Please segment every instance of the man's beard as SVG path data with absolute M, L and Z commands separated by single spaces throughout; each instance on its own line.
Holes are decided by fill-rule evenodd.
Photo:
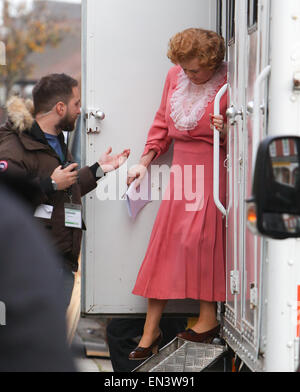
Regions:
M 77 118 L 73 119 L 70 118 L 68 113 L 67 113 L 64 118 L 63 118 L 57 123 L 55 127 L 57 131 L 60 131 L 71 132 L 75 130 L 75 125 Z

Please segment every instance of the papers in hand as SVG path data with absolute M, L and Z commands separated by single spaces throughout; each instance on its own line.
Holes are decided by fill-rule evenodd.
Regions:
M 135 220 L 136 217 L 142 208 L 151 201 L 151 181 L 150 176 L 147 171 L 140 184 L 139 183 L 139 179 L 134 180 L 129 187 L 126 193 L 126 197 L 128 210 L 130 217 Z

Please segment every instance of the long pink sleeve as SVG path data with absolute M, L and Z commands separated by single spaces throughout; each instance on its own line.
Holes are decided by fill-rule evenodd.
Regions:
M 171 77 L 169 72 L 166 79 L 163 92 L 161 103 L 158 111 L 157 112 L 152 125 L 149 131 L 143 155 L 146 155 L 152 148 L 157 154 L 155 159 L 167 151 L 172 141 L 172 138 L 168 136 L 168 128 L 166 120 L 166 108 L 170 84 Z

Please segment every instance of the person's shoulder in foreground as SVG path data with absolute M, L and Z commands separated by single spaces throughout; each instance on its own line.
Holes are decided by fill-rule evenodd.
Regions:
M 66 341 L 66 326 L 64 309 L 61 304 L 61 289 L 58 268 L 58 258 L 39 229 L 35 227 L 32 217 L 32 210 L 36 206 L 29 206 L 30 185 L 6 179 L 4 181 L 0 174 L 0 213 L 1 217 L 0 236 L 0 252 L 1 256 L 0 271 L 0 300 L 6 309 L 5 325 L 0 326 L 0 372 L 38 372 L 47 371 L 72 372 L 76 370 Z

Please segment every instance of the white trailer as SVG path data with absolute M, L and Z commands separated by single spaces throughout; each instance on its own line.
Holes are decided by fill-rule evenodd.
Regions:
M 160 201 L 154 201 L 145 207 L 134 222 L 129 218 L 125 202 L 122 198 L 126 190 L 127 167 L 137 163 L 143 149 L 147 133 L 159 104 L 165 76 L 171 64 L 166 56 L 168 40 L 175 33 L 189 27 L 199 27 L 214 30 L 224 35 L 227 45 L 228 77 L 228 136 L 226 165 L 227 169 L 227 199 L 225 207 L 218 205 L 224 215 L 227 235 L 226 255 L 227 293 L 224 307 L 219 306 L 222 323 L 222 335 L 226 343 L 252 371 L 295 371 L 299 363 L 299 354 L 300 244 L 299 239 L 274 240 L 264 236 L 253 234 L 247 227 L 247 201 L 252 195 L 252 181 L 258 145 L 266 136 L 285 135 L 298 135 L 300 131 L 300 98 L 296 83 L 300 70 L 300 2 L 295 0 L 143 0 L 84 0 L 83 5 L 83 128 L 82 151 L 83 163 L 92 164 L 102 150 L 111 145 L 115 152 L 128 148 L 132 151 L 128 164 L 101 181 L 96 191 L 85 199 L 85 214 L 88 231 L 85 237 L 82 257 L 83 265 L 83 290 L 82 311 L 87 314 L 132 315 L 143 314 L 146 310 L 146 300 L 135 296 L 131 292 L 146 249 Z M 197 300 L 170 301 L 166 312 L 174 314 L 198 314 Z M 170 165 L 172 150 L 155 163 Z

